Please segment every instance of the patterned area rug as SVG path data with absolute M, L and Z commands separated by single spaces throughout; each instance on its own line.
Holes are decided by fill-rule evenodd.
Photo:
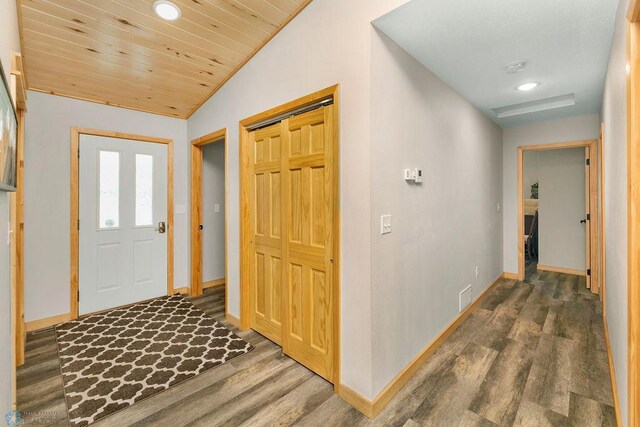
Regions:
M 181 296 L 171 296 L 157 299 L 62 324 L 56 328 L 59 355 L 70 424 L 74 426 L 84 426 L 112 414 L 235 357 L 251 351 L 253 347 Z

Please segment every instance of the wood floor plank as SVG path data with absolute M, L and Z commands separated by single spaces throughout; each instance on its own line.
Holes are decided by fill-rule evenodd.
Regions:
M 343 426 L 355 426 L 369 423 L 365 416 L 349 405 L 343 400 L 334 394 L 321 405 L 311 412 L 297 421 L 294 425 L 304 427 L 308 427 Z
M 240 331 L 232 325 L 227 326 L 255 347 L 253 351 L 203 373 L 96 423 L 94 427 L 127 426 L 236 425 L 250 426 L 275 425 L 328 426 L 493 426 L 497 425 L 540 426 L 615 426 L 615 413 L 611 405 L 611 391 L 602 318 L 602 303 L 584 286 L 584 278 L 534 269 L 536 264 L 527 264 L 527 281 L 502 280 L 476 309 L 427 361 L 374 420 L 369 420 L 333 393 L 333 386 L 281 353 L 281 348 L 254 331 Z M 68 425 L 54 331 L 28 334 L 25 365 L 18 370 L 18 409 L 29 412 L 33 426 L 38 415 L 52 413 L 46 421 L 55 425 Z M 224 324 L 225 287 L 206 289 L 201 297 L 188 298 L 197 306 Z
M 576 351 L 576 343 L 568 339 L 550 335 L 542 334 L 526 384 L 523 397 L 543 407 L 554 411 L 562 415 L 568 416 L 570 399 L 569 390 L 571 383 L 571 371 L 570 367 Z
M 525 343 L 529 349 L 536 350 L 540 336 L 549 311 L 552 298 L 549 294 L 545 294 L 541 288 L 535 287 L 530 294 L 527 300 L 507 337 Z
M 596 304 L 592 319 L 591 320 L 591 328 L 590 333 L 588 337 L 588 347 L 597 351 L 601 351 L 606 352 L 607 350 L 605 333 L 604 326 L 604 321 L 602 311 L 602 305 L 599 300 L 593 303 Z
M 457 357 L 452 367 L 440 378 L 432 391 L 410 418 L 422 425 L 440 426 L 445 425 L 456 425 L 461 421 L 462 416 L 476 394 L 481 384 L 492 365 L 497 355 L 497 351 L 472 342 L 468 344 L 462 354 Z
M 463 415 L 458 427 L 495 427 L 497 424 L 494 423 L 471 411 L 467 410 Z
M 504 349 L 497 357 L 486 376 L 477 394 L 469 407 L 470 410 L 488 420 L 500 425 L 511 425 L 515 419 L 533 360 L 534 353 L 523 343 L 515 340 L 508 340 Z
M 49 402 L 43 402 L 36 406 L 20 410 L 25 422 L 20 426 L 27 426 L 58 425 L 63 426 L 68 425 L 68 418 L 65 399 L 57 399 Z
M 513 425 L 517 427 L 562 427 L 571 425 L 569 418 L 527 400 L 528 399 L 522 399 L 516 418 Z
M 571 422 L 574 426 L 589 427 L 605 426 L 608 427 L 616 427 L 615 409 L 611 406 L 579 395 L 571 392 L 570 415 Z
M 570 391 L 579 395 L 601 402 L 610 406 L 614 405 L 610 379 L 608 354 L 603 351 L 596 351 L 589 346 L 588 342 L 577 343 L 572 362 L 570 366 L 571 378 Z
M 471 341 L 498 351 L 502 350 L 506 344 L 506 340 L 518 317 L 519 312 L 518 308 L 507 304 L 499 304 L 493 311 L 489 319 L 485 328 L 475 331 L 472 337 Z
M 59 373 L 46 380 L 31 383 L 27 386 L 18 389 L 18 400 L 23 403 L 23 408 L 27 409 L 42 403 L 43 402 L 50 402 L 59 399 L 64 400 L 63 385 L 62 377 Z
M 486 329 L 493 313 L 492 311 L 482 308 L 477 308 L 445 341 L 440 348 L 451 353 L 460 355 L 468 343 L 477 335 L 479 331 Z
M 378 426 L 401 425 L 406 419 L 411 418 L 417 409 L 429 396 L 442 380 L 444 376 L 449 374 L 459 356 L 457 353 L 450 352 L 443 348 L 439 348 L 418 371 L 414 377 L 400 391 L 393 400 L 373 421 L 373 425 Z M 393 402 L 403 402 L 400 404 L 393 404 Z
M 531 321 L 541 326 L 544 325 L 548 312 L 550 306 L 553 299 L 551 292 L 545 292 L 544 286 L 534 286 L 522 309 L 519 314 L 519 318 Z
M 244 427 L 248 427 L 260 425 L 265 426 L 288 426 L 293 424 L 305 415 L 313 411 L 333 395 L 333 389 L 332 385 L 319 376 L 312 375 L 309 379 L 270 405 L 264 406 L 241 424 Z
M 504 302 L 509 296 L 514 289 L 516 281 L 512 280 L 507 281 L 502 281 L 480 302 L 479 307 L 488 310 L 493 311 L 496 307 Z
M 534 286 L 528 283 L 524 282 L 517 281 L 513 283 L 513 287 L 511 291 L 504 300 L 501 304 L 515 308 L 519 312 L 523 308 L 531 293 L 534 290 Z
M 237 426 L 250 418 L 263 408 L 271 405 L 311 378 L 315 374 L 298 364 L 293 364 L 280 373 L 235 397 L 215 412 L 208 412 L 188 425 L 196 427 L 208 427 L 214 425 L 225 427 Z

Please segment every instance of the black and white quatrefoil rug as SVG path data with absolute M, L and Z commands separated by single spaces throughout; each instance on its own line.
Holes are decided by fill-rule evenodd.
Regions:
M 59 355 L 70 424 L 74 426 L 87 425 L 195 376 L 230 359 L 251 351 L 253 347 L 181 296 L 171 296 L 157 299 L 62 324 L 56 328 Z

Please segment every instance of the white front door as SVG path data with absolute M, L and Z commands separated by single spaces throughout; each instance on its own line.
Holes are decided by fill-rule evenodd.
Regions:
M 80 136 L 79 198 L 79 315 L 87 314 L 160 296 L 167 294 L 167 145 L 163 144 L 87 135 Z

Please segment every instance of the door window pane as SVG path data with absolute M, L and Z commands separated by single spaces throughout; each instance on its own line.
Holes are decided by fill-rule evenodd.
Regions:
M 147 226 L 153 224 L 153 157 L 150 155 L 140 154 L 136 154 L 136 215 L 136 226 Z
M 120 156 L 118 152 L 106 151 L 99 151 L 99 228 L 112 228 L 119 227 L 119 170 Z

